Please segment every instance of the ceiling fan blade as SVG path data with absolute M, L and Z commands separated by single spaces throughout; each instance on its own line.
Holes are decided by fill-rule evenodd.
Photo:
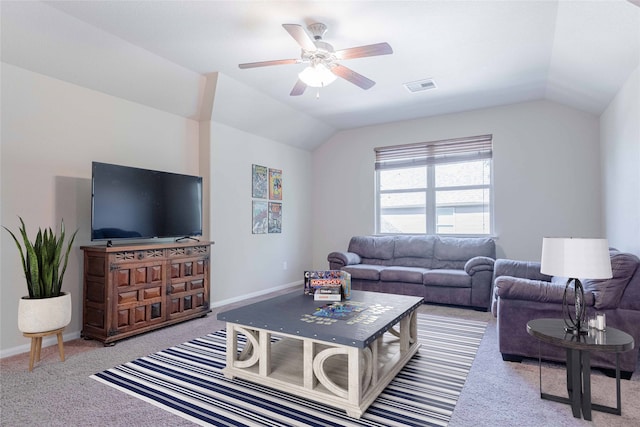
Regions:
M 340 65 L 336 65 L 330 69 L 336 75 L 345 79 L 359 87 L 366 90 L 370 88 L 375 85 L 375 82 L 352 70 L 347 67 Z
M 281 24 L 285 29 L 296 41 L 300 45 L 303 50 L 308 51 L 313 51 L 317 50 L 316 46 L 311 38 L 302 26 L 297 24 Z
M 358 58 L 371 56 L 384 55 L 394 53 L 391 47 L 387 42 L 380 43 L 350 48 L 345 49 L 336 51 L 335 54 L 337 58 L 342 60 Z
M 239 68 L 242 69 L 254 68 L 259 67 L 276 65 L 295 64 L 302 61 L 299 59 L 285 59 L 281 60 L 276 60 L 257 62 L 239 64 Z
M 302 95 L 307 87 L 307 86 L 302 80 L 298 79 L 292 90 L 290 94 L 290 96 L 297 96 Z

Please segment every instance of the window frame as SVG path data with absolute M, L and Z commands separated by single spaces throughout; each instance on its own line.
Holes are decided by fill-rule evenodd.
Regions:
M 457 152 L 455 156 L 443 156 L 439 158 L 416 158 L 408 157 L 400 161 L 397 167 L 388 164 L 381 167 L 376 163 L 374 184 L 375 188 L 375 233 L 381 235 L 408 234 L 421 234 L 458 237 L 489 237 L 495 235 L 494 194 L 494 170 L 492 148 L 488 152 L 479 152 L 474 155 L 472 151 L 464 152 L 462 157 Z M 436 195 L 438 191 L 463 190 L 475 190 L 473 189 L 489 190 L 488 210 L 489 218 L 488 233 L 437 233 L 437 216 Z M 381 198 L 384 194 L 405 193 L 413 193 L 425 193 L 425 233 L 390 233 L 381 231 Z M 455 186 L 435 187 L 435 169 L 437 165 L 473 162 L 486 159 L 489 163 L 489 182 L 485 184 L 474 184 Z M 397 170 L 417 167 L 424 167 L 426 176 L 426 188 L 410 188 L 386 190 L 381 190 L 380 173 L 384 170 Z M 492 147 L 492 134 L 479 137 L 464 138 L 456 140 L 436 141 L 432 143 L 421 143 L 425 144 L 445 144 L 449 141 L 469 140 L 475 138 L 482 138 L 487 139 Z M 387 151 L 394 147 L 381 147 Z M 376 153 L 380 150 L 376 147 Z M 421 144 L 412 144 L 418 146 Z

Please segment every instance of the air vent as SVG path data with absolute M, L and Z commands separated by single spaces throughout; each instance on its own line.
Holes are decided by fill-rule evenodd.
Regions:
M 423 79 L 425 80 L 413 81 L 415 82 L 404 83 L 404 85 L 411 93 L 419 92 L 436 88 L 436 85 L 433 79 Z

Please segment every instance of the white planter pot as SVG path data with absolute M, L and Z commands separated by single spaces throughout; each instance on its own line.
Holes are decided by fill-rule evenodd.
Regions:
M 25 296 L 19 300 L 18 315 L 18 329 L 24 333 L 36 333 L 49 331 L 61 328 L 66 326 L 70 323 L 71 319 L 72 306 L 71 301 L 71 294 L 68 292 L 57 297 L 40 299 L 31 299 Z

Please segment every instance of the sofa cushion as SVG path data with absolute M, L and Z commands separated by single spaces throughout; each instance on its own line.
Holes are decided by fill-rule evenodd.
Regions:
M 611 252 L 611 262 L 613 277 L 609 279 L 596 280 L 588 279 L 582 281 L 585 292 L 590 291 L 594 294 L 595 300 L 595 308 L 600 309 L 617 308 L 620 303 L 623 294 L 628 284 L 638 267 L 638 258 L 631 254 L 616 252 Z
M 433 249 L 435 241 L 435 236 L 395 236 L 395 241 L 394 256 L 391 265 L 398 266 L 426 268 L 431 268 L 433 256 Z
M 394 236 L 354 236 L 350 241 L 348 251 L 358 254 L 362 258 L 371 258 L 387 260 L 393 258 L 394 252 Z
M 423 278 L 423 283 L 428 286 L 458 287 L 463 288 L 467 288 L 471 287 L 471 278 L 464 270 L 450 269 L 438 269 L 436 270 L 429 270 L 424 273 Z
M 432 258 L 434 251 L 434 245 L 436 240 L 436 236 L 396 236 L 395 239 L 394 258 L 409 257 Z
M 438 237 L 434 246 L 434 258 L 432 268 L 445 269 L 463 269 L 466 262 L 470 259 L 477 256 L 483 256 L 495 259 L 495 243 L 493 239 L 489 238 L 466 238 L 444 237 Z
M 385 268 L 384 266 L 367 264 L 359 264 L 347 266 L 341 269 L 351 274 L 352 279 L 370 280 L 379 281 L 380 279 L 380 272 Z
M 422 268 L 395 266 L 386 267 L 386 268 L 380 272 L 380 280 L 390 282 L 400 282 L 422 284 L 423 282 L 423 274 L 429 270 Z

